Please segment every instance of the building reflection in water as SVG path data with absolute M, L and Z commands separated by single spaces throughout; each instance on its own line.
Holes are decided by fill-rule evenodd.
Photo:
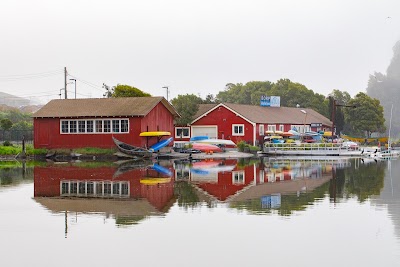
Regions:
M 174 179 L 171 170 L 171 165 L 161 166 L 157 164 L 139 165 L 135 163 L 131 166 L 111 166 L 89 167 L 75 166 L 71 164 L 62 165 L 38 166 L 34 167 L 34 199 L 50 211 L 58 213 L 65 213 L 65 217 L 70 213 L 84 214 L 89 213 L 97 213 L 104 214 L 107 218 L 111 216 L 115 218 L 117 225 L 134 224 L 147 217 L 161 215 L 167 212 L 174 202 Z
M 326 161 L 304 160 L 296 160 L 265 158 L 254 160 L 219 159 L 199 161 L 190 161 L 160 162 L 156 164 L 152 162 L 132 162 L 118 166 L 114 164 L 95 166 L 67 164 L 54 164 L 47 166 L 34 166 L 34 199 L 48 210 L 57 213 L 64 213 L 67 218 L 68 213 L 83 214 L 91 213 L 104 214 L 105 218 L 115 218 L 117 225 L 128 225 L 135 224 L 149 216 L 161 216 L 169 211 L 170 207 L 176 202 L 178 206 L 195 206 L 205 202 L 211 207 L 221 203 L 227 203 L 229 207 L 237 209 L 245 209 L 252 212 L 261 213 L 270 212 L 276 210 L 283 215 L 291 214 L 295 210 L 303 209 L 307 205 L 324 196 L 329 190 L 329 182 L 337 169 L 348 167 L 350 163 L 344 160 Z
M 221 160 L 215 160 L 178 164 L 175 165 L 177 180 L 188 180 L 202 196 L 201 199 L 207 199 L 210 206 L 220 203 L 229 203 L 230 207 L 249 210 L 256 212 L 264 212 L 270 209 L 280 209 L 281 214 L 291 214 L 292 210 L 300 209 L 317 198 L 322 198 L 328 190 L 329 182 L 334 176 L 335 170 L 346 168 L 351 166 L 350 161 L 346 159 L 337 159 L 328 161 L 324 160 L 285 159 L 263 158 L 262 160 L 253 162 L 237 161 L 233 159 Z M 318 188 L 322 188 L 314 197 L 309 194 Z M 285 196 L 285 200 L 298 203 L 283 203 L 283 196 Z

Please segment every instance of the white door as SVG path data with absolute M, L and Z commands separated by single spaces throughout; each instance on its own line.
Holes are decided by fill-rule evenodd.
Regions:
M 192 126 L 191 136 L 193 137 L 196 136 L 207 136 L 212 139 L 216 138 L 218 137 L 217 132 L 217 126 Z

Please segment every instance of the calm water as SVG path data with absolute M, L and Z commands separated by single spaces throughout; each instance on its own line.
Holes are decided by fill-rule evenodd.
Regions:
M 265 159 L 259 160 L 223 160 L 188 162 L 162 161 L 155 164 L 151 162 L 136 162 L 123 164 L 90 162 L 60 163 L 36 163 L 0 162 L 0 266 L 269 266 L 400 266 L 400 160 L 386 161 L 363 161 L 359 159 L 323 161 Z

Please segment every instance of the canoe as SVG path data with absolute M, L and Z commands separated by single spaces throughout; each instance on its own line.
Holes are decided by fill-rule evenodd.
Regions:
M 211 144 L 218 145 L 229 145 L 236 146 L 236 145 L 232 140 L 216 139 L 205 139 L 203 140 L 199 140 L 195 142 L 200 143 Z
M 117 139 L 113 136 L 112 138 L 119 151 L 123 153 L 124 154 L 132 156 L 144 158 L 148 158 L 152 157 L 153 153 L 150 151 L 144 148 L 133 146 L 125 143 Z
M 141 132 L 139 135 L 139 136 L 144 137 L 155 137 L 166 136 L 170 136 L 171 134 L 170 132 L 164 131 L 151 131 L 149 132 Z
M 171 182 L 171 178 L 154 178 L 148 177 L 150 178 L 144 178 L 140 180 L 140 183 L 146 185 L 155 185 L 160 184 L 167 183 Z
M 193 149 L 199 150 L 203 152 L 210 152 L 208 151 L 217 152 L 222 152 L 222 149 L 219 147 L 215 145 L 204 143 L 193 143 L 192 146 Z
M 207 136 L 194 136 L 190 138 L 190 141 L 196 141 L 208 139 L 210 138 Z
M 154 152 L 158 151 L 162 148 L 168 145 L 168 144 L 172 142 L 173 138 L 171 137 L 165 140 L 163 140 L 155 144 L 150 147 L 149 151 Z
M 168 169 L 155 163 L 151 166 L 151 170 L 152 169 L 162 174 L 166 175 L 170 177 L 172 176 L 172 172 Z

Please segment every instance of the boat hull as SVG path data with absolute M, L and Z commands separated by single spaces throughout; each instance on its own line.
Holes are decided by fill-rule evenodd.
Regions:
M 127 144 L 119 140 L 114 137 L 112 137 L 113 140 L 119 151 L 124 154 L 131 156 L 143 158 L 148 158 L 152 157 L 153 153 L 145 148 L 137 147 Z

